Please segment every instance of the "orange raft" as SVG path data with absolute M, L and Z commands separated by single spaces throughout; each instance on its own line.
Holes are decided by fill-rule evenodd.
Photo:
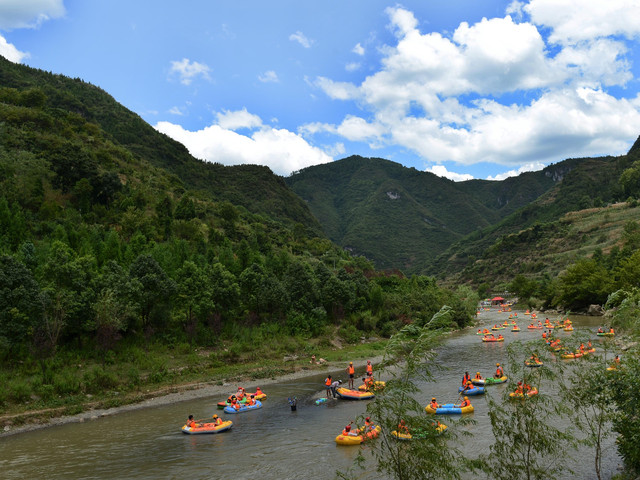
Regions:
M 359 445 L 365 441 L 376 438 L 379 434 L 381 430 L 380 426 L 376 426 L 375 428 L 365 433 L 364 434 L 360 433 L 356 435 L 347 435 L 339 434 L 335 439 L 336 444 L 341 445 Z
M 342 387 L 336 388 L 336 392 L 340 397 L 340 398 L 356 400 L 362 400 L 371 399 L 375 397 L 374 393 L 367 391 L 362 391 L 349 389 Z
M 512 392 L 509 394 L 510 398 L 521 398 L 530 397 L 538 394 L 538 389 L 534 387 L 525 394 L 521 392 Z
M 210 423 L 205 423 L 199 424 L 195 427 L 190 427 L 185 424 L 182 428 L 182 432 L 186 434 L 214 434 L 223 432 L 231 429 L 233 422 L 231 421 L 225 421 L 220 424 Z

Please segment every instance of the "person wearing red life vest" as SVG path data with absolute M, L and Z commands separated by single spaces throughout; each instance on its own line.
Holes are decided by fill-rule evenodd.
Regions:
M 466 371 L 463 377 L 462 382 L 462 386 L 466 386 L 467 384 L 471 379 L 470 375 L 468 371 Z
M 437 402 L 435 397 L 432 397 L 430 404 L 430 407 L 434 410 L 436 410 L 441 407 L 439 405 Z
M 497 369 L 496 370 L 495 378 L 500 378 L 504 376 L 504 373 L 502 368 L 498 362 L 496 365 Z
M 367 360 L 366 373 L 366 374 L 368 377 L 372 377 L 373 375 L 373 368 L 370 360 Z

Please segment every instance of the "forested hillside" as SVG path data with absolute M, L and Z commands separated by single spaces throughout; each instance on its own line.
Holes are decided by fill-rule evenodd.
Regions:
M 380 268 L 399 268 L 409 274 L 431 271 L 433 260 L 452 244 L 481 229 L 488 228 L 516 210 L 528 204 L 550 189 L 568 173 L 576 162 L 570 161 L 550 166 L 539 172 L 531 172 L 499 182 L 478 180 L 457 183 L 430 173 L 408 168 L 387 160 L 354 156 L 327 164 L 309 167 L 285 179 L 291 188 L 305 200 L 332 240 L 357 254 L 366 256 Z
M 196 160 L 179 144 L 160 134 L 93 85 L 0 60 L 0 337 L 1 379 L 0 407 L 17 410 L 82 403 L 86 394 L 100 395 L 153 385 L 201 378 L 226 367 L 252 365 L 253 375 L 268 375 L 281 365 L 283 356 L 334 350 L 361 342 L 361 338 L 389 336 L 406 323 L 426 324 L 439 311 L 440 325 L 461 326 L 471 321 L 477 298 L 468 290 L 456 292 L 438 287 L 432 278 L 383 275 L 362 257 L 354 258 L 326 238 L 304 203 L 268 168 L 251 166 L 225 167 Z

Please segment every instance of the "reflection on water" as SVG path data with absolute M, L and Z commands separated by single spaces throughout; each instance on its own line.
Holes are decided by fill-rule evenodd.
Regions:
M 229 416 L 216 409 L 217 397 L 187 401 L 161 407 L 137 410 L 88 422 L 65 425 L 0 439 L 0 477 L 8 479 L 36 478 L 59 479 L 101 479 L 124 478 L 147 479 L 167 478 L 192 479 L 209 478 L 264 479 L 334 478 L 336 470 L 346 470 L 353 462 L 359 447 L 338 447 L 333 440 L 346 424 L 364 411 L 365 402 L 338 400 L 315 406 L 315 399 L 325 395 L 323 388 L 324 374 L 263 388 L 269 396 L 260 410 Z M 505 343 L 482 343 L 472 329 L 453 334 L 440 350 L 436 363 L 444 368 L 435 372 L 436 382 L 419 384 L 421 391 L 419 399 L 424 405 L 434 395 L 443 403 L 458 399 L 457 389 L 463 373 L 480 371 L 485 377 L 495 371 L 495 362 L 505 363 L 506 345 L 515 339 L 530 340 L 539 338 L 541 332 L 523 329 L 519 334 L 504 330 Z M 472 397 L 475 424 L 462 427 L 474 435 L 464 439 L 464 451 L 472 456 L 487 455 L 492 439 L 485 398 Z M 200 419 L 218 413 L 235 421 L 230 432 L 216 435 L 184 435 L 180 430 L 190 412 Z M 590 451 L 582 450 L 569 462 L 581 478 L 594 478 Z M 606 479 L 614 473 L 619 463 L 612 437 L 608 441 L 603 471 Z M 593 331 L 600 325 L 601 318 L 571 316 L 577 332 Z M 505 319 L 507 315 L 493 311 L 480 313 L 483 328 Z M 287 399 L 295 395 L 299 400 L 296 413 L 290 410 Z M 506 385 L 490 386 L 492 394 L 499 394 Z M 529 319 L 520 315 L 518 322 L 522 328 L 529 324 Z M 446 423 L 455 429 L 455 419 L 446 419 Z

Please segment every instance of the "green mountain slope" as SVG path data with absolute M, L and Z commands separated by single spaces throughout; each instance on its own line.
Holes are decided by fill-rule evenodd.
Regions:
M 501 262 L 495 252 L 506 252 L 510 248 L 505 246 L 514 241 L 515 236 L 520 235 L 520 241 L 526 243 L 517 248 L 522 252 L 527 249 L 538 250 L 542 247 L 534 242 L 534 238 L 539 234 L 550 231 L 563 231 L 567 213 L 601 206 L 625 199 L 625 194 L 619 180 L 623 171 L 631 166 L 634 161 L 638 159 L 638 151 L 632 149 L 626 156 L 614 157 L 571 159 L 557 164 L 556 168 L 572 167 L 566 170 L 560 182 L 536 200 L 514 212 L 495 224 L 479 231 L 453 244 L 437 258 L 429 272 L 442 278 L 454 277 L 481 258 Z M 471 275 L 469 271 L 462 276 L 467 279 L 471 276 L 478 279 L 478 271 Z M 538 255 L 532 251 L 530 255 Z
M 449 246 L 477 230 L 489 227 L 517 209 L 529 203 L 551 188 L 572 167 L 570 163 L 558 166 L 551 166 L 540 172 L 533 172 L 500 182 L 476 180 L 458 183 L 386 160 L 354 156 L 331 163 L 307 168 L 287 178 L 288 185 L 305 200 L 332 240 L 355 253 L 371 259 L 381 268 L 399 268 L 408 273 L 420 273 L 430 270 L 432 261 Z
M 158 132 L 138 116 L 118 103 L 108 94 L 99 88 L 82 81 L 12 63 L 0 56 L 0 85 L 6 89 L 14 89 L 24 92 L 28 89 L 36 102 L 36 97 L 45 99 L 43 107 L 62 115 L 68 112 L 78 116 L 78 121 L 96 125 L 107 140 L 114 145 L 124 148 L 136 158 L 146 161 L 175 175 L 176 179 L 186 188 L 203 192 L 207 197 L 217 201 L 229 201 L 254 213 L 263 214 L 287 222 L 299 222 L 318 234 L 321 229 L 303 202 L 287 188 L 281 177 L 275 175 L 266 167 L 251 165 L 232 167 L 204 162 L 193 158 L 183 145 Z M 98 163 L 108 163 L 110 158 L 107 152 L 106 158 L 96 159 Z M 51 121 L 55 121 L 55 117 L 50 117 Z

